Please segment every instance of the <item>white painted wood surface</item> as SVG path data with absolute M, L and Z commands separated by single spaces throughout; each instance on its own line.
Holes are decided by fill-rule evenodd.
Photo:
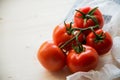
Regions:
M 55 26 L 61 22 L 65 17 L 73 5 L 75 1 L 76 0 L 0 0 L 0 80 L 65 80 L 66 75 L 70 74 L 69 73 L 67 70 L 61 71 L 57 73 L 53 73 L 49 72 L 42 67 L 39 63 L 36 57 L 37 51 L 39 47 L 44 41 L 53 39 L 52 38 L 52 32 Z

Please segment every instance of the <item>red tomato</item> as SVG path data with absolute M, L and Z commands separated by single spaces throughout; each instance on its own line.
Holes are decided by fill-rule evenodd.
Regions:
M 74 24 L 76 27 L 83 28 L 87 28 L 91 26 L 95 26 L 96 25 L 94 21 L 93 20 L 88 18 L 89 19 L 85 18 L 81 18 L 82 16 L 82 14 L 81 13 L 77 11 L 74 16 Z M 102 15 L 100 11 L 98 10 L 100 9 L 96 9 L 95 12 L 90 16 L 94 16 L 96 19 L 100 27 L 98 28 L 102 28 L 104 23 L 104 20 Z M 82 7 L 84 8 L 81 8 L 78 10 L 82 12 L 86 15 L 90 15 L 88 13 L 94 8 L 88 7 Z M 87 35 L 90 31 L 90 30 L 84 33 Z M 86 21 L 85 23 L 85 19 L 87 19 Z
M 65 64 L 66 57 L 64 53 L 63 55 L 63 51 L 62 53 L 61 49 L 58 49 L 60 48 L 53 43 L 54 42 L 47 41 L 43 43 L 39 49 L 38 54 L 37 56 L 39 61 L 42 65 L 43 66 L 48 70 L 51 71 L 56 71 L 60 70 L 64 67 L 66 63 Z
M 101 35 L 101 33 L 103 38 L 104 39 L 98 39 L 96 37 L 94 33 L 92 32 L 87 36 L 86 40 L 86 44 L 94 48 L 95 48 L 99 55 L 105 54 L 106 53 L 111 49 L 113 42 L 111 37 L 109 33 L 102 30 L 103 29 L 98 29 L 98 30 L 94 32 L 98 35 Z M 96 38 L 97 40 L 96 42 Z M 102 33 L 103 33 L 104 34 L 102 34 Z
M 74 35 L 69 35 L 67 32 L 66 27 L 67 26 L 69 28 L 70 26 L 69 22 L 68 25 L 67 23 L 65 27 L 65 25 L 61 24 L 63 25 L 60 25 L 56 26 L 56 27 L 53 32 L 53 40 L 55 44 L 59 46 L 63 44 L 67 41 L 71 39 L 73 36 Z M 65 46 L 64 49 L 68 51 L 69 50 L 72 48 L 72 43 L 75 43 L 75 41 L 72 41 L 72 42 Z M 83 40 L 83 34 L 81 34 L 78 38 L 81 43 Z M 72 26 L 73 28 L 73 25 Z
M 96 68 L 96 67 L 98 63 L 98 54 L 95 49 L 89 46 L 85 45 L 82 46 L 86 49 L 82 52 L 81 53 L 77 53 L 73 50 L 69 51 L 67 58 L 67 64 L 69 68 L 71 71 L 72 72 L 84 71 L 88 71 Z
M 70 24 L 65 24 L 68 26 L 66 26 L 63 24 L 61 25 L 56 26 L 56 27 L 53 32 L 53 40 L 55 44 L 59 46 L 63 44 L 67 41 L 73 37 L 67 33 L 66 27 L 70 27 Z

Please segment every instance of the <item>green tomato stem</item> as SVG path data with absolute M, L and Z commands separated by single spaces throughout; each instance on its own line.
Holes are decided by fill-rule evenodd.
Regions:
M 74 30 L 78 31 L 82 31 L 91 30 L 92 27 L 94 29 L 99 28 L 99 25 L 94 25 L 96 26 L 91 26 L 87 28 L 71 28 Z
M 91 19 L 92 19 L 95 24 L 98 25 L 99 25 L 97 19 L 94 17 L 96 16 L 86 15 L 86 18 Z
M 76 39 L 76 36 L 78 39 L 79 35 L 83 32 L 81 31 L 90 30 L 91 30 L 92 27 L 92 29 L 99 28 L 99 25 L 94 25 L 96 26 L 92 26 L 87 28 L 71 28 L 73 32 L 74 31 L 79 31 L 76 35 L 67 41 L 63 44 L 59 46 L 61 49 L 62 49 L 71 42 Z M 79 51 L 83 51 L 82 43 L 81 45 L 79 41 L 80 46 L 79 44 L 81 50 Z M 77 41 L 78 40 L 76 40 L 76 41 Z
M 60 46 L 61 50 L 63 48 L 71 42 L 76 39 L 76 36 L 79 36 L 81 33 L 81 31 L 73 37 L 67 41 L 62 45 Z

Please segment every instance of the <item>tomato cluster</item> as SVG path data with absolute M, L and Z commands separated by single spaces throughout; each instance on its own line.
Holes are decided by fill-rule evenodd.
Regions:
M 111 48 L 113 43 L 112 40 L 112 39 L 109 33 L 103 30 L 102 29 L 102 28 L 104 24 L 104 20 L 102 15 L 98 7 L 93 8 L 89 7 L 84 7 L 75 11 L 74 18 L 74 22 L 70 22 L 68 23 L 64 22 L 63 24 L 57 25 L 53 31 L 53 40 L 44 42 L 40 47 L 38 51 L 38 55 L 37 56 L 39 61 L 47 70 L 52 71 L 58 71 L 62 69 L 67 65 L 71 72 L 86 71 L 88 71 L 96 68 L 97 65 L 99 60 L 99 56 L 102 55 L 106 54 Z

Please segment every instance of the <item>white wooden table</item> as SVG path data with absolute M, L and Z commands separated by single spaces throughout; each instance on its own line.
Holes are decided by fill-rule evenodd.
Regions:
M 39 63 L 36 57 L 37 51 L 39 47 L 44 41 L 53 39 L 52 38 L 52 32 L 55 26 L 61 23 L 73 5 L 75 1 L 76 0 L 4 0 L 0 0 L 0 80 L 65 80 L 66 75 L 70 74 L 69 73 L 67 70 L 61 71 L 57 73 L 53 73 L 49 72 L 42 67 Z

